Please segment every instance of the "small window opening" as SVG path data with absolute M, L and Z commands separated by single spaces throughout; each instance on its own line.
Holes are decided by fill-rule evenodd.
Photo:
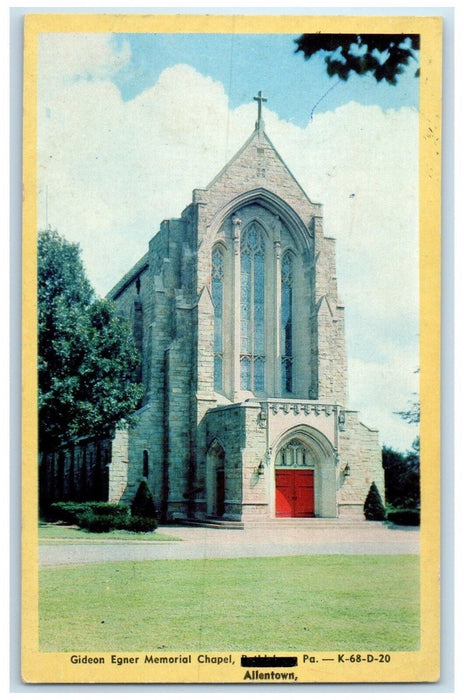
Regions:
M 148 451 L 144 449 L 143 454 L 143 477 L 148 477 L 149 473 L 149 464 Z

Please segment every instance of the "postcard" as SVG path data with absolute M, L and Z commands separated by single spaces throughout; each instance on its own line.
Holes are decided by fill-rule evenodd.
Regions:
M 440 299 L 441 17 L 198 14 L 32 14 L 25 16 L 24 63 L 22 677 L 28 683 L 187 683 L 272 684 L 436 682 L 439 678 L 440 404 Z

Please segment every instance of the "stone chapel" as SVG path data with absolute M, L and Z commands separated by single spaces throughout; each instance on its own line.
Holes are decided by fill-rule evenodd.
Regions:
M 365 499 L 373 480 L 384 499 L 384 481 L 378 432 L 365 426 L 347 405 L 347 362 L 345 346 L 344 307 L 338 298 L 334 239 L 324 235 L 321 204 L 313 203 L 292 175 L 265 132 L 259 92 L 257 125 L 246 143 L 205 189 L 194 189 L 192 201 L 177 219 L 164 220 L 143 257 L 107 295 L 130 321 L 143 359 L 139 377 L 146 390 L 133 428 L 118 430 L 100 460 L 104 474 L 97 477 L 101 496 L 111 501 L 131 501 L 142 479 L 147 479 L 162 521 L 184 520 L 256 522 L 285 518 L 361 518 Z M 96 478 L 87 464 L 84 484 Z

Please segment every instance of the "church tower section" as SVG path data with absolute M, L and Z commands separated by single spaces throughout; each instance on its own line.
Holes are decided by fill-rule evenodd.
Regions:
M 212 289 L 216 299 L 221 294 L 221 304 L 215 303 L 215 378 L 212 389 L 226 400 L 234 402 L 254 397 L 299 395 L 308 398 L 317 392 L 318 380 L 317 329 L 312 328 L 317 315 L 316 302 L 316 278 L 313 266 L 315 252 L 314 219 L 321 216 L 321 206 L 311 202 L 286 167 L 262 128 L 256 128 L 250 139 L 206 189 L 193 191 L 193 201 L 198 213 L 197 243 L 198 259 L 197 294 L 205 287 Z M 220 260 L 221 280 L 216 277 Z
M 206 286 L 218 290 L 221 285 L 221 303 L 224 307 L 220 320 L 216 309 L 215 341 L 216 345 L 216 390 L 234 402 L 250 395 L 291 396 L 346 404 L 347 371 L 343 307 L 338 297 L 335 263 L 335 240 L 323 236 L 322 205 L 311 202 L 284 163 L 264 131 L 262 121 L 244 146 L 205 190 L 194 190 L 193 199 L 198 219 L 197 238 L 198 260 L 197 294 Z M 222 280 L 212 280 L 213 259 L 221 261 Z M 222 337 L 228 329 L 232 342 L 225 345 Z
M 134 425 L 127 429 L 128 438 L 127 481 L 119 497 L 130 504 L 142 477 L 147 481 L 158 508 L 160 518 L 165 521 L 178 511 L 182 514 L 192 480 L 192 387 L 196 384 L 193 374 L 195 364 L 193 350 L 197 308 L 196 296 L 193 289 L 193 254 L 190 244 L 188 218 L 163 221 L 159 231 L 150 242 L 148 254 L 133 268 L 109 294 L 123 314 L 131 320 L 136 303 L 144 307 L 143 320 L 138 319 L 137 329 L 141 326 L 143 330 L 143 346 L 141 370 L 145 393 L 141 406 L 134 417 Z

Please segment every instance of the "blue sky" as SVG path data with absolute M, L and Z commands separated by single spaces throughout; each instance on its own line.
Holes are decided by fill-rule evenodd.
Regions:
M 350 402 L 367 425 L 379 428 L 381 442 L 405 451 L 411 445 L 417 431 L 395 415 L 412 401 L 418 382 L 418 79 L 414 77 L 417 65 L 412 65 L 393 87 L 364 76 L 339 83 L 327 75 L 323 58 L 315 57 L 308 61 L 294 51 L 296 35 L 112 34 L 47 33 L 39 37 L 38 158 L 38 228 L 50 226 L 80 245 L 88 276 L 98 294 L 105 295 L 145 253 L 162 220 L 179 216 L 191 200 L 192 189 L 206 187 L 252 133 L 257 112 L 253 96 L 261 89 L 268 100 L 263 109 L 267 135 L 312 201 L 323 204 L 324 235 L 336 238 L 338 290 L 345 308 Z
M 165 68 L 176 63 L 183 63 L 193 66 L 198 72 L 222 83 L 229 97 L 229 106 L 233 109 L 249 101 L 259 88 L 269 99 L 268 107 L 277 112 L 280 118 L 302 127 L 306 126 L 313 111 L 322 112 L 331 110 L 350 101 L 365 105 L 377 104 L 383 109 L 397 109 L 403 106 L 418 107 L 418 80 L 413 76 L 418 66 L 413 60 L 394 87 L 383 81 L 378 84 L 372 77 L 351 75 L 349 81 L 340 81 L 336 76 L 330 77 L 326 74 L 324 54 L 316 55 L 306 62 L 301 52 L 295 53 L 297 35 L 255 34 L 247 35 L 223 34 L 121 34 L 113 38 L 115 47 L 120 48 L 124 41 L 129 43 L 131 51 L 131 59 L 113 78 L 124 100 L 130 100 L 144 90 L 154 85 Z

